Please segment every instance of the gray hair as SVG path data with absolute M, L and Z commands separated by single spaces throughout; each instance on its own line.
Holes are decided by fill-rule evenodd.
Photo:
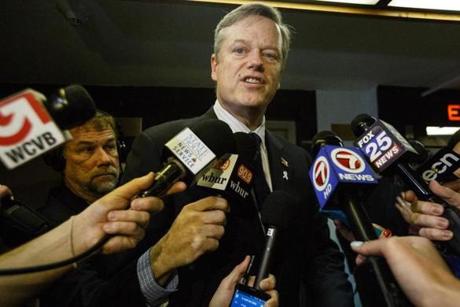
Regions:
M 282 68 L 285 65 L 290 47 L 291 35 L 290 26 L 282 22 L 282 17 L 278 9 L 272 7 L 261 3 L 250 3 L 248 4 L 244 4 L 233 10 L 224 16 L 217 25 L 214 32 L 214 54 L 217 55 L 220 50 L 223 38 L 222 31 L 223 29 L 232 25 L 250 16 L 262 16 L 270 19 L 279 26 L 281 33 L 282 41 L 281 54 Z

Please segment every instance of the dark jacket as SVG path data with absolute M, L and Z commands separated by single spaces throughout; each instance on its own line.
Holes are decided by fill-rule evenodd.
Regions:
M 279 247 L 275 255 L 272 273 L 276 276 L 281 306 L 295 307 L 300 305 L 298 296 L 302 296 L 302 306 L 352 306 L 352 290 L 344 272 L 343 257 L 334 242 L 329 239 L 329 232 L 326 219 L 318 214 L 318 208 L 313 197 L 313 191 L 308 178 L 308 170 L 310 159 L 306 151 L 274 135 L 267 131 L 266 136 L 273 190 L 285 190 L 298 199 L 301 205 L 289 227 L 279 237 Z M 231 211 L 227 218 L 226 231 L 217 251 L 201 257 L 191 265 L 179 269 L 179 291 L 170 296 L 170 306 L 206 306 L 221 280 L 248 254 L 259 254 L 265 242 L 264 234 L 258 218 L 258 213 L 255 204 L 240 204 L 230 203 Z M 165 143 L 186 126 L 198 121 L 216 117 L 212 109 L 200 117 L 170 122 L 146 129 L 134 142 L 123 178 L 124 182 L 142 175 L 151 170 L 160 170 L 162 163 L 163 147 Z M 170 198 L 163 211 L 152 218 L 151 227 L 148 236 L 152 244 L 164 235 L 184 205 L 210 195 L 199 188 L 191 187 L 185 192 Z

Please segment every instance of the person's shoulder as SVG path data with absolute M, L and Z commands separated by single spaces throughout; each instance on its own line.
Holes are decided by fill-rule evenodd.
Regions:
M 297 145 L 290 142 L 284 138 L 280 136 L 270 133 L 270 137 L 271 136 L 273 141 L 281 148 L 285 151 L 292 153 L 296 155 L 307 156 L 310 160 L 310 155 L 307 151 L 307 150 Z
M 147 135 L 151 135 L 168 133 L 172 130 L 179 130 L 183 128 L 187 119 L 181 119 L 177 120 L 166 122 L 156 125 L 150 127 L 144 130 L 143 133 Z
M 143 134 L 149 137 L 163 136 L 167 137 L 171 137 L 177 134 L 183 129 L 189 125 L 199 120 L 199 117 L 195 117 L 191 118 L 181 119 L 165 122 L 148 128 L 143 131 Z
M 68 219 L 71 215 L 77 214 L 84 209 L 86 205 L 83 200 L 79 198 L 69 190 L 62 184 L 51 188 L 49 191 L 47 198 L 46 203 L 41 206 L 37 208 L 37 212 L 46 218 L 50 223 L 53 228 Z

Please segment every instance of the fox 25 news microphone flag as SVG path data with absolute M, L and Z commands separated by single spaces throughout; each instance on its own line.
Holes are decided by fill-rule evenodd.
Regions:
M 381 120 L 375 120 L 375 121 L 362 136 L 357 135 L 356 144 L 368 158 L 369 162 L 373 165 L 378 172 L 382 172 L 390 166 L 403 155 L 410 152 L 417 155 L 417 152 L 407 140 L 391 125 Z
M 8 169 L 13 169 L 19 166 L 53 148 L 65 142 L 65 138 L 63 134 L 54 122 L 41 102 L 37 97 L 37 93 L 30 89 L 28 89 L 8 97 L 0 102 L 0 158 Z

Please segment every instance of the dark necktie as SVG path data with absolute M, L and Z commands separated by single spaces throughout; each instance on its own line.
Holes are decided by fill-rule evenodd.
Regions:
M 263 170 L 262 164 L 261 151 L 261 139 L 258 135 L 254 133 L 249 134 L 257 143 L 257 149 L 255 153 L 253 161 L 254 175 L 254 190 L 256 198 L 257 203 L 259 210 L 261 209 L 265 199 L 270 192 L 270 190 L 266 180 L 265 174 Z

